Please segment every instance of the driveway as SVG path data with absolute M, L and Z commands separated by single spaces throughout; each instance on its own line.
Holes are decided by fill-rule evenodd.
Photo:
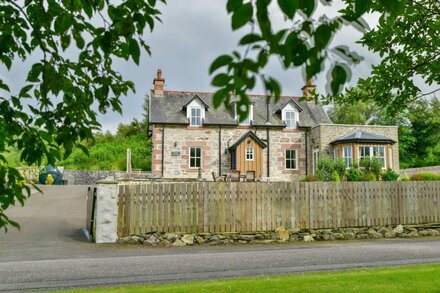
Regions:
M 87 186 L 44 186 L 44 195 L 34 194 L 26 203 L 25 207 L 12 207 L 7 213 L 22 225 L 21 231 L 11 229 L 7 234 L 0 235 L 0 291 L 58 289 L 71 287 L 139 283 L 171 282 L 204 279 L 330 270 L 353 268 L 440 262 L 440 238 L 396 239 L 373 241 L 355 241 L 300 243 L 293 243 L 278 245 L 258 245 L 168 248 L 153 248 L 140 245 L 104 244 L 99 245 L 88 242 L 82 231 L 85 225 L 86 195 Z

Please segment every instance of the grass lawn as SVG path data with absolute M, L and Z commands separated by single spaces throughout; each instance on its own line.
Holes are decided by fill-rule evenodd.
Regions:
M 346 271 L 334 272 L 312 273 L 293 275 L 217 280 L 158 285 L 131 286 L 91 289 L 74 290 L 68 292 L 378 292 L 382 293 L 395 292 L 440 292 L 440 264 L 426 265 L 406 266 L 391 268 L 369 269 L 361 269 Z

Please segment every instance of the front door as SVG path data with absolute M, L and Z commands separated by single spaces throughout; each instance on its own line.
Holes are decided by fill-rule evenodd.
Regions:
M 315 149 L 313 150 L 312 167 L 312 174 L 315 175 L 318 165 L 319 157 L 319 149 Z
M 232 169 L 239 171 L 243 176 L 248 171 L 254 171 L 256 176 L 262 176 L 263 158 L 263 154 L 262 147 L 251 138 L 247 138 L 239 145 L 235 149 L 231 154 Z

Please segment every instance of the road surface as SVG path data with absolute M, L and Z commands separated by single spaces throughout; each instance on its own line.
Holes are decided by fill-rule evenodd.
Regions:
M 0 235 L 0 291 L 60 289 L 78 287 L 125 284 L 172 282 L 194 280 L 306 272 L 382 266 L 391 266 L 424 263 L 440 263 L 440 238 L 396 239 L 369 241 L 354 241 L 299 243 L 293 243 L 278 245 L 241 245 L 170 248 L 153 248 L 140 245 L 99 245 L 88 242 L 82 232 L 85 222 L 85 195 L 87 188 L 83 186 L 63 186 L 59 187 L 45 187 L 45 195 L 33 195 L 24 208 L 16 207 L 8 210 L 8 214 L 22 225 L 22 231 L 11 230 L 6 234 Z

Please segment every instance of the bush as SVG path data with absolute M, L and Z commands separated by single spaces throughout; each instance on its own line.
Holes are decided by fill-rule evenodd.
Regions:
M 404 173 L 401 179 L 401 181 L 410 181 L 410 178 L 408 174 L 406 173 Z
M 378 158 L 372 157 L 374 158 L 365 158 L 361 160 L 360 165 L 363 169 L 364 168 L 367 173 L 371 173 L 375 175 L 376 178 L 380 178 L 382 167 L 382 163 Z
M 319 177 L 318 177 L 315 175 L 307 175 L 307 176 L 301 179 L 300 182 L 311 182 L 320 181 Z
M 358 181 L 362 181 L 363 172 L 360 170 L 359 169 L 357 164 L 355 163 L 347 172 L 346 177 L 347 181 L 352 181 L 350 182 Z
M 392 168 L 387 168 L 387 170 L 383 173 L 381 175 L 381 179 L 384 181 L 397 181 L 398 177 L 399 179 L 399 174 L 391 169 Z
M 363 172 L 363 173 L 361 177 L 361 181 L 377 181 L 376 175 L 371 172 L 366 172 L 367 171 Z
M 418 173 L 411 176 L 410 179 L 414 181 L 429 181 L 440 180 L 440 174 L 437 174 L 429 172 L 424 172 L 422 173 Z
M 323 181 L 328 181 L 339 182 L 343 177 L 345 173 L 345 162 L 342 160 L 336 160 L 336 161 L 329 157 L 321 157 L 318 163 L 318 167 L 316 173 L 320 180 Z
M 338 159 L 334 161 L 334 169 L 337 173 L 339 177 L 340 180 L 343 180 L 344 177 L 346 172 L 346 164 L 344 160 L 345 159 L 339 158 Z

